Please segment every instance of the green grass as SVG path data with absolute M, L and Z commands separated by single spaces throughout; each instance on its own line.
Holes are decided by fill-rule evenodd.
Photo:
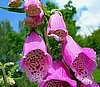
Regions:
M 93 76 L 95 80 L 95 81 L 100 83 L 100 67 L 98 68 L 97 68 L 93 74 Z

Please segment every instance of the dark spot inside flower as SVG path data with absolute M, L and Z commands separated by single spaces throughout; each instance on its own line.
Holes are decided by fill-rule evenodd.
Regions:
M 66 36 L 66 32 L 63 30 L 54 30 L 56 31 L 50 30 L 48 34 L 48 35 L 53 34 L 57 35 L 58 36 L 62 39 Z
M 41 67 L 40 70 L 41 72 L 43 69 L 43 67 Z
M 70 87 L 70 84 L 69 83 L 65 81 L 55 80 L 51 79 L 53 80 L 50 80 L 46 82 L 44 87 Z
M 36 69 L 39 69 L 40 65 L 40 63 L 37 67 L 36 65 Z
M 29 70 L 31 70 L 30 67 Z
M 35 74 L 37 71 L 34 71 Z
M 31 74 L 34 74 L 32 71 Z
M 36 70 L 33 68 L 32 66 L 32 70 Z
M 80 72 L 84 70 L 85 69 L 79 69 L 78 71 Z
M 87 74 L 86 70 L 85 72 L 84 70 L 85 74 Z

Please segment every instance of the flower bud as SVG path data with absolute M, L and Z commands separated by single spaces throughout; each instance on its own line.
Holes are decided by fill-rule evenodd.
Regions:
M 21 6 L 22 2 L 22 0 L 10 0 L 10 2 L 8 4 L 9 7 L 16 8 L 20 6 Z

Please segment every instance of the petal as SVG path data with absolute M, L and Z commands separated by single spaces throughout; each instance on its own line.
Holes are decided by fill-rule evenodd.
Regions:
M 52 58 L 50 54 L 46 53 L 45 52 L 45 56 L 48 67 L 47 65 L 47 69 L 51 68 L 52 64 Z
M 45 87 L 45 84 L 49 81 L 53 80 L 54 81 L 59 81 L 59 84 L 62 84 L 60 83 L 64 81 L 66 83 L 64 84 L 69 83 L 70 85 L 70 87 L 76 87 L 76 82 L 73 80 L 72 80 L 68 69 L 63 63 L 61 60 L 56 60 L 54 61 L 53 62 L 52 67 L 49 69 L 48 73 L 49 73 L 46 79 L 42 80 L 42 81 L 39 85 L 39 87 Z M 67 77 L 67 75 L 68 75 L 68 76 Z
M 63 41 L 67 35 L 68 34 L 65 23 L 62 17 L 63 16 L 59 16 L 61 15 L 57 12 L 56 12 L 50 17 L 47 30 L 47 35 L 52 38 L 52 37 L 56 39 L 58 41 Z
M 43 52 L 47 52 L 47 49 L 44 41 L 41 36 L 40 38 L 40 35 L 39 35 L 34 32 L 32 32 L 26 39 L 23 47 L 23 51 L 24 55 L 26 55 L 33 50 L 39 49 L 43 51 Z
M 91 58 L 96 58 L 96 53 L 93 49 L 89 48 L 83 48 L 83 53 L 84 53 Z
M 99 87 L 99 86 L 94 80 L 93 78 L 92 80 L 92 84 L 90 85 L 81 84 L 80 87 Z
M 70 36 L 67 36 L 65 41 L 62 42 L 62 55 L 64 60 L 66 64 L 68 64 L 73 71 L 74 73 L 75 71 L 75 74 L 76 78 L 86 85 L 91 84 L 92 84 L 91 76 L 94 71 L 96 68 L 96 63 L 95 59 L 94 61 L 95 53 L 92 49 L 88 48 L 86 48 L 82 49 Z
M 55 75 L 52 75 L 48 76 L 46 80 L 42 80 L 40 84 L 39 83 L 39 87 L 45 87 L 45 84 L 49 81 L 53 80 L 54 81 L 59 81 L 59 83 L 63 82 L 64 80 L 65 83 L 69 83 L 70 85 L 70 87 L 76 87 L 76 82 L 75 81 L 68 78 L 60 77 Z M 57 87 L 58 87 L 58 86 L 57 85 Z
M 71 78 L 71 76 L 67 66 L 65 66 L 61 60 L 55 60 L 54 62 L 53 60 L 52 68 L 50 68 L 48 72 L 52 74 L 53 75 L 57 75 L 61 77 L 67 77 Z M 54 69 L 54 73 L 53 71 Z
M 84 53 L 80 53 L 77 58 L 73 61 L 73 65 L 71 67 L 72 69 L 75 73 L 76 78 L 78 79 L 83 83 L 87 85 L 90 84 L 92 84 L 92 81 L 90 77 L 91 77 L 91 75 L 96 68 L 96 64 L 95 60 L 94 60 L 90 58 L 85 54 Z
M 23 55 L 23 59 L 22 57 L 20 61 L 20 66 L 22 71 L 25 72 L 28 70 L 28 66 L 26 64 L 26 59 Z
M 25 19 L 24 24 L 25 25 L 31 27 L 31 28 L 36 27 L 41 24 L 44 17 L 44 15 L 43 11 L 37 16 L 29 16 Z
M 34 50 L 30 52 L 26 55 L 26 61 L 25 61 L 27 65 L 28 69 L 26 72 L 27 76 L 31 82 L 38 82 L 39 83 L 42 79 L 46 77 L 48 69 L 51 68 L 52 64 L 52 57 L 47 53 L 42 52 L 44 51 L 37 49 L 39 50 Z
M 41 82 L 44 77 L 46 76 L 47 72 L 46 73 L 46 74 L 42 72 L 38 72 L 33 74 L 32 72 L 27 71 L 26 74 L 28 78 L 31 82 L 36 82 L 37 83 Z
M 62 44 L 62 54 L 63 58 L 66 63 L 66 64 L 70 66 L 75 59 L 77 56 L 78 58 L 78 54 L 82 52 L 82 48 L 75 42 L 71 36 L 67 36 L 66 38 L 67 39 L 63 41 Z
M 40 14 L 42 10 L 42 6 L 39 0 L 26 0 L 24 4 L 24 9 L 27 15 L 30 16 L 36 16 Z

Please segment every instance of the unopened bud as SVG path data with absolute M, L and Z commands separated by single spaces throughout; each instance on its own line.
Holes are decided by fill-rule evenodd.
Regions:
M 7 81 L 10 85 L 14 85 L 15 83 L 14 79 L 9 77 L 7 77 Z
M 21 6 L 22 2 L 22 0 L 10 0 L 10 2 L 8 4 L 9 7 L 16 8 L 20 6 Z

